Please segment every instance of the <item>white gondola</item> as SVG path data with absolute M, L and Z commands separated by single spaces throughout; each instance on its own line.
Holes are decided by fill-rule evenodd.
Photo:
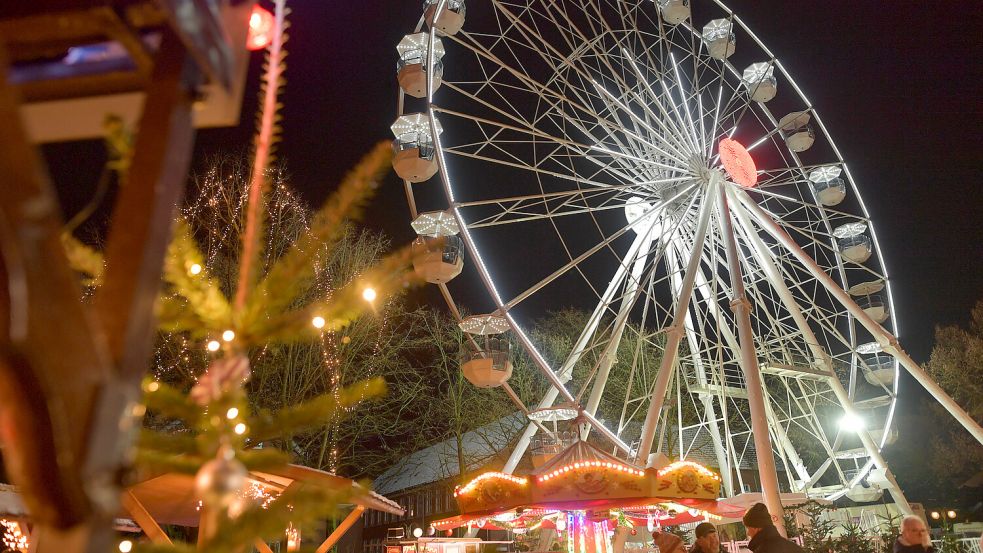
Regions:
M 785 141 L 790 150 L 797 153 L 803 152 L 811 148 L 815 140 L 815 133 L 809 124 L 811 117 L 807 112 L 802 111 L 790 113 L 780 119 L 778 126 L 785 134 Z
M 465 21 L 466 8 L 464 0 L 445 0 L 444 7 L 440 14 L 436 18 L 436 27 L 434 22 L 437 6 L 440 0 L 425 0 L 424 5 L 424 15 L 427 25 L 431 27 L 435 27 L 439 34 L 450 36 L 454 35 L 461 30 Z
M 393 166 L 397 174 L 403 179 L 414 183 L 426 181 L 432 177 L 438 171 L 438 163 L 435 156 L 434 142 L 428 117 L 424 114 L 414 113 L 399 117 L 390 128 L 396 138 L 393 143 L 394 154 Z M 443 131 L 435 118 L 434 125 L 438 135 Z
M 465 341 L 462 359 L 462 371 L 466 379 L 477 387 L 484 388 L 498 387 L 508 381 L 512 374 L 511 351 L 511 343 L 502 335 L 509 326 L 503 317 L 492 315 L 466 317 L 459 325 L 463 331 L 473 336 L 474 343 L 470 340 Z
M 877 386 L 884 386 L 889 388 L 893 386 L 895 378 L 895 363 L 893 357 L 887 354 L 877 354 L 865 358 L 861 361 L 866 365 L 865 378 L 868 383 Z
M 397 79 L 400 87 L 405 93 L 417 98 L 422 98 L 426 96 L 428 75 L 427 66 L 429 59 L 428 51 L 429 47 L 429 34 L 421 32 L 405 36 L 396 47 L 400 58 L 397 64 Z M 441 85 L 443 66 L 441 60 L 445 53 L 442 41 L 435 36 L 434 41 L 434 53 L 433 90 L 436 91 Z
M 745 69 L 742 75 L 742 81 L 749 91 L 752 99 L 757 102 L 768 102 L 776 96 L 777 92 L 777 79 L 774 75 L 774 63 L 760 62 L 752 64 Z
M 884 322 L 890 314 L 889 310 L 889 306 L 885 296 L 879 293 L 885 288 L 883 280 L 876 280 L 874 281 L 861 283 L 854 286 L 849 289 L 849 293 L 855 297 L 858 305 L 863 309 L 866 314 L 879 323 Z
M 712 58 L 722 60 L 728 58 L 734 53 L 736 46 L 736 36 L 733 31 L 733 26 L 731 21 L 727 19 L 716 19 L 711 21 L 703 27 L 702 36 L 707 47 L 709 54 Z
M 663 20 L 672 25 L 676 25 L 681 23 L 689 17 L 691 12 L 689 0 L 658 0 L 658 4 Z
M 845 494 L 850 500 L 859 503 L 868 503 L 880 500 L 883 495 L 883 490 L 874 486 L 866 487 L 858 483 Z
M 827 166 L 811 171 L 808 176 L 818 200 L 825 206 L 834 206 L 842 202 L 846 195 L 846 185 L 841 176 L 842 170 L 839 166 Z
M 464 265 L 464 244 L 458 234 L 459 230 L 456 220 L 452 214 L 440 211 L 421 214 L 411 225 L 419 236 L 412 245 L 414 255 L 413 264 L 415 273 L 429 283 L 438 284 L 446 283 L 461 273 Z
M 869 237 L 864 234 L 867 227 L 865 223 L 857 222 L 844 224 L 833 230 L 834 237 L 838 239 L 837 243 L 842 257 L 854 263 L 864 263 L 872 255 L 872 243 Z

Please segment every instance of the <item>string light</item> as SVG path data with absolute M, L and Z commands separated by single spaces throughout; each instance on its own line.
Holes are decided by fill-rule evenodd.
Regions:
M 17 552 L 25 552 L 29 550 L 29 541 L 27 536 L 22 533 L 19 522 L 9 521 L 5 519 L 0 519 L 0 526 L 3 530 L 2 543 L 5 549 Z
M 221 346 L 219 342 L 215 340 L 214 340 L 207 342 L 207 349 L 212 352 L 215 352 L 219 350 Z
M 227 411 L 226 415 L 229 420 L 235 419 L 238 415 L 239 411 L 236 407 L 232 407 Z
M 197 263 L 193 263 L 189 268 L 189 274 L 194 275 L 192 276 L 197 275 L 201 273 L 202 271 L 202 266 Z
M 660 478 L 674 471 L 686 468 L 695 469 L 699 474 L 719 481 L 720 477 L 716 473 L 697 463 L 690 461 L 677 461 L 658 470 L 657 474 Z
M 499 472 L 486 472 L 477 477 L 464 486 L 456 488 L 454 494 L 455 497 L 466 494 L 473 490 L 479 484 L 485 480 L 492 479 L 499 479 L 506 480 L 519 485 L 525 486 L 528 482 L 527 478 L 516 477 L 512 475 Z
M 546 474 L 537 477 L 537 482 L 544 482 L 568 472 L 583 469 L 596 469 L 603 468 L 637 477 L 644 476 L 644 471 L 627 466 L 619 463 L 607 461 L 578 461 L 558 468 Z
M 118 548 L 121 553 L 129 553 L 132 551 L 133 545 L 132 541 L 128 540 L 124 540 L 119 543 Z
M 247 429 L 246 425 L 243 423 L 239 423 L 234 426 L 234 431 L 237 435 L 241 435 L 245 433 Z
M 232 330 L 225 330 L 222 335 L 223 340 L 227 342 L 233 341 L 236 335 L 234 331 Z
M 363 299 L 369 302 L 374 301 L 377 297 L 377 292 L 373 288 L 369 287 L 364 289 L 362 295 Z
M 324 318 L 319 316 L 315 316 L 312 320 L 312 324 L 315 328 L 320 329 L 321 329 L 325 326 L 326 322 Z

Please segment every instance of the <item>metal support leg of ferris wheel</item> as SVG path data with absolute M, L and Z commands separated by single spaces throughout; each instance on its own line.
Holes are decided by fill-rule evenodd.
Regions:
M 665 349 L 651 397 L 642 430 L 637 457 L 641 464 L 648 465 L 657 426 L 674 366 L 675 366 L 679 346 L 685 332 L 684 323 L 685 315 L 688 311 L 694 283 L 703 251 L 703 246 L 713 209 L 713 202 L 705 200 L 702 206 L 692 252 L 688 262 L 684 279 L 676 305 L 671 326 L 667 334 Z M 720 187 L 717 182 L 711 181 L 708 188 L 711 195 Z
M 636 258 L 646 237 L 639 235 L 635 239 L 625 256 L 621 261 L 619 267 L 597 305 L 588 322 L 564 363 L 557 372 L 561 379 L 568 379 L 573 368 L 580 359 L 591 337 L 596 331 L 601 319 L 608 307 L 614 299 L 620 285 L 626 277 L 631 260 Z M 532 438 L 538 431 L 537 425 L 530 423 L 520 437 L 503 469 L 505 473 L 510 474 L 514 471 L 528 447 Z M 552 385 L 536 408 L 541 409 L 552 407 L 559 394 L 559 389 Z
M 767 250 L 764 244 L 750 223 L 748 214 L 741 202 L 736 202 L 732 208 L 735 215 L 747 232 L 747 237 L 754 255 L 769 281 L 777 292 L 784 306 L 788 310 L 809 347 L 816 361 L 830 373 L 828 383 L 848 416 L 860 418 L 847 392 L 834 371 L 829 355 L 823 350 Z M 906 514 L 912 514 L 911 508 L 900 487 L 891 473 L 877 445 L 866 430 L 862 429 L 858 434 L 868 455 L 877 467 L 884 472 L 890 484 L 889 491 L 899 508 Z
M 725 184 L 719 184 L 718 205 L 721 233 L 725 243 L 733 296 L 731 305 L 734 311 L 741 351 L 741 365 L 746 379 L 752 430 L 764 502 L 781 534 L 785 535 L 783 513 L 774 455 L 770 437 L 767 413 L 765 408 L 761 374 L 758 362 L 750 316 L 750 303 L 747 297 L 741 270 L 741 261 L 737 247 L 736 238 L 729 212 Z M 720 173 L 714 173 L 710 181 L 723 179 Z
M 837 300 L 846 309 L 870 332 L 885 351 L 895 357 L 906 370 L 962 425 L 983 445 L 983 428 L 942 389 L 900 346 L 896 337 L 875 321 L 784 231 L 765 210 L 758 206 L 746 193 L 740 192 L 736 195 L 740 202 L 749 212 L 762 228 L 794 255 L 799 261 Z
M 718 419 L 713 396 L 709 394 L 702 394 L 701 401 L 704 406 L 704 413 L 707 418 L 709 431 L 723 482 L 726 497 L 734 497 L 733 473 L 718 425 Z M 709 390 L 707 377 L 708 371 L 700 354 L 700 347 L 691 315 L 688 309 L 685 315 L 684 326 L 698 385 Z M 679 264 L 679 260 L 684 254 L 680 251 L 677 259 L 676 245 L 674 244 L 666 248 L 666 259 L 673 276 L 671 280 L 674 294 L 678 297 L 682 288 L 682 278 L 675 269 Z
M 618 349 L 631 311 L 636 302 L 636 297 L 646 264 L 652 242 L 652 236 L 653 228 L 650 226 L 637 234 L 636 240 L 640 245 L 624 288 L 621 303 L 609 341 L 598 362 L 598 368 L 590 394 L 584 410 L 591 415 L 595 415 L 605 388 L 610 371 L 617 358 Z M 581 432 L 581 439 L 585 441 L 589 434 L 589 426 Z

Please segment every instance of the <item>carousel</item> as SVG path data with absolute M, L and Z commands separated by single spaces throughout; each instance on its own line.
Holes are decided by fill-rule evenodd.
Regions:
M 717 501 L 721 483 L 720 475 L 694 462 L 680 461 L 655 467 L 641 468 L 600 450 L 588 442 L 577 440 L 526 476 L 511 475 L 500 472 L 484 472 L 454 491 L 461 515 L 433 522 L 433 526 L 438 532 L 457 528 L 511 530 L 514 534 L 531 536 L 538 531 L 538 540 L 530 539 L 536 551 L 566 551 L 570 553 L 623 553 L 630 536 L 657 528 L 701 521 L 741 517 L 743 510 Z M 437 546 L 428 548 L 436 553 L 444 553 L 449 550 L 465 552 L 469 544 L 448 537 Z

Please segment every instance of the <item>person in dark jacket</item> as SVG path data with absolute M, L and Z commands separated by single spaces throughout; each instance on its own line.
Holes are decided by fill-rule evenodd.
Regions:
M 793 542 L 781 536 L 774 524 L 772 518 L 765 505 L 761 503 L 756 503 L 746 512 L 743 519 L 750 541 L 747 547 L 754 553 L 804 553 L 803 549 Z
M 893 549 L 894 553 L 935 553 L 935 548 L 931 542 L 926 524 L 919 516 L 909 515 L 902 520 L 900 536 L 895 543 Z
M 695 543 L 689 553 L 720 553 L 720 543 L 716 527 L 712 524 L 708 522 L 703 522 L 696 526 L 694 533 L 696 538 Z

